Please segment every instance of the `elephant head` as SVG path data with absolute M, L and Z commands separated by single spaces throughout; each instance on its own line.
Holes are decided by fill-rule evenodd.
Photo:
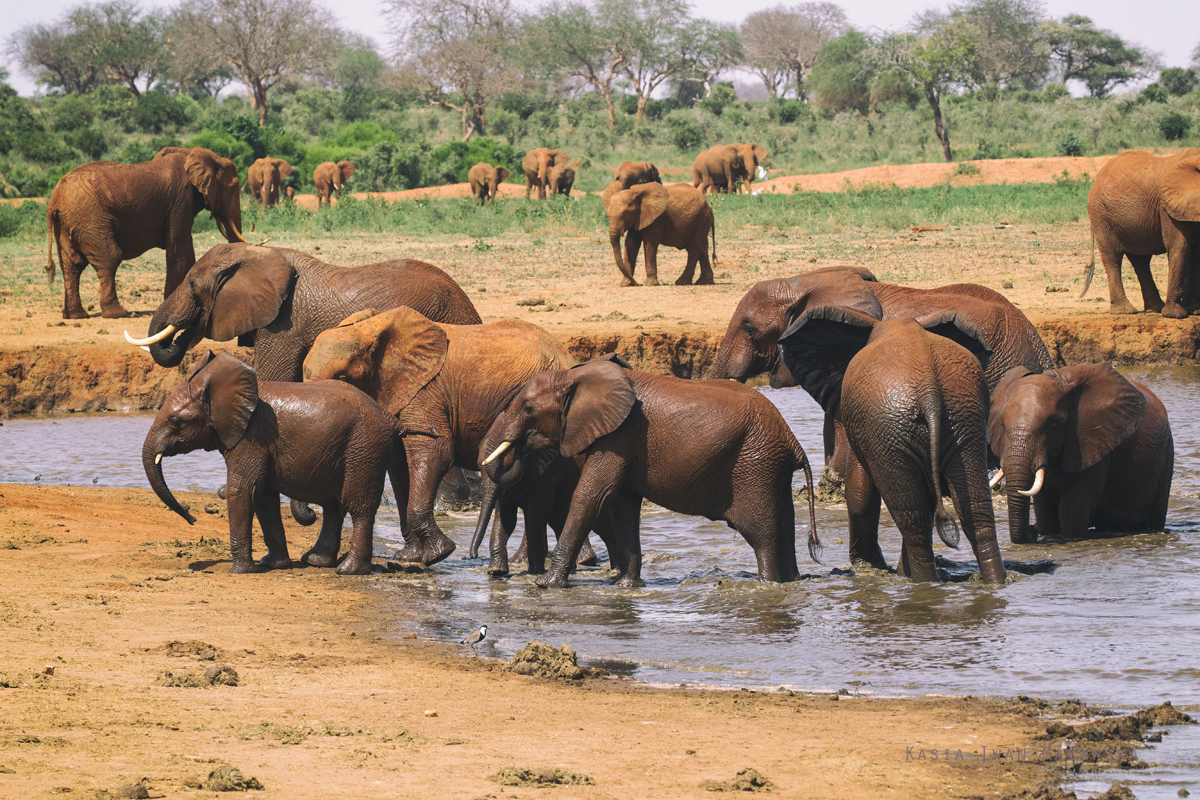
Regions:
M 575 170 L 565 161 L 560 162 L 556 162 L 550 169 L 548 173 L 549 187 L 550 185 L 552 192 L 556 194 L 560 193 L 569 195 L 575 179 Z
M 438 375 L 445 361 L 449 345 L 448 338 L 441 327 L 410 308 L 399 307 L 379 314 L 373 309 L 358 312 L 344 320 L 338 327 L 327 330 L 318 336 L 303 365 L 305 381 L 331 379 L 347 382 L 374 398 L 388 414 L 398 415 L 421 389 Z
M 763 281 L 751 288 L 738 304 L 707 377 L 711 379 L 731 379 L 743 382 L 763 372 L 769 372 L 771 387 L 795 386 L 796 382 L 779 356 L 778 339 L 799 316 L 809 307 L 834 306 L 849 308 L 874 319 L 883 319 L 882 307 L 867 283 L 877 280 L 868 269 L 845 266 L 835 266 L 815 270 L 792 278 Z
M 755 143 L 734 144 L 742 156 L 744 168 L 752 180 L 759 166 L 764 163 L 768 156 L 768 152 L 761 146 Z
M 218 450 L 223 453 L 234 447 L 243 438 L 258 402 L 258 387 L 256 373 L 249 365 L 224 352 L 214 355 L 210 350 L 186 383 L 176 388 L 169 396 L 156 417 L 144 441 L 142 457 L 145 471 L 152 488 L 161 501 L 190 524 L 194 524 L 195 518 L 176 500 L 165 481 L 162 470 L 162 458 L 202 449 L 207 451 Z
M 1037 495 L 1047 482 L 1057 488 L 1064 477 L 1093 467 L 1134 434 L 1146 410 L 1145 396 L 1109 364 L 1082 364 L 1034 374 L 1024 367 L 1009 369 L 993 393 L 987 429 L 990 446 L 999 455 L 1007 492 L 1011 542 L 1022 543 L 1030 540 L 1029 518 L 1030 498 Z
M 1183 159 L 1169 169 L 1163 178 L 1161 189 L 1161 198 L 1163 207 L 1172 219 L 1187 222 L 1200 222 L 1200 151 L 1191 151 L 1196 154 Z
M 164 367 L 179 366 L 187 350 L 204 338 L 226 341 L 241 337 L 269 324 L 276 319 L 285 301 L 289 300 L 296 272 L 292 263 L 282 250 L 241 243 L 216 245 L 200 258 L 177 288 L 158 308 L 152 318 L 147 339 L 135 340 L 125 334 L 130 343 L 148 347 L 156 363 Z
M 356 170 L 355 165 L 347 159 L 336 163 L 337 170 L 336 174 L 335 187 L 339 192 L 346 183 L 350 177 L 354 175 Z
M 615 180 L 620 183 L 624 190 L 634 185 L 644 183 L 662 183 L 660 173 L 652 162 L 627 162 L 621 164 L 616 171 Z
M 261 182 L 260 194 L 259 198 L 264 205 L 272 205 L 278 201 L 280 182 L 291 174 L 292 166 L 284 159 L 266 157 L 258 160 L 252 165 L 252 169 L 258 169 Z
M 483 441 L 497 444 L 482 462 L 482 468 L 497 487 L 506 488 L 515 484 L 522 476 L 527 458 L 541 458 L 558 454 L 570 458 L 589 448 L 598 439 L 617 430 L 628 416 L 636 400 L 633 383 L 624 367 L 613 361 L 596 359 L 567 370 L 552 370 L 539 373 L 526 383 L 488 431 Z
M 189 182 L 198 193 L 204 208 L 210 212 L 221 234 L 230 242 L 246 242 L 241 233 L 242 221 L 240 202 L 240 184 L 236 167 L 233 162 L 203 148 L 164 147 L 155 155 L 155 159 L 171 155 L 185 155 L 184 168 Z

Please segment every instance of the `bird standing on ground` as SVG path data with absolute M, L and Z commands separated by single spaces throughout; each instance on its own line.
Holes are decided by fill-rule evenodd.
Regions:
M 471 646 L 474 652 L 476 645 L 484 641 L 487 633 L 487 624 L 481 625 L 479 629 L 462 640 L 459 644 L 467 644 Z

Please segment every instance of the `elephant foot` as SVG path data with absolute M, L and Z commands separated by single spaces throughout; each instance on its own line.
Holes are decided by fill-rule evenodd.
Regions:
M 647 277 L 644 282 L 644 286 L 650 287 L 659 286 L 660 284 L 657 277 Z
M 1172 302 L 1166 305 L 1162 310 L 1162 316 L 1166 318 L 1179 319 L 1185 318 L 1189 316 L 1190 312 L 1180 304 Z
M 259 564 L 260 569 L 264 570 L 285 569 L 290 569 L 292 566 L 292 561 L 287 554 L 271 554 L 269 553 L 260 559 Z
M 577 562 L 579 566 L 597 566 L 598 562 L 597 554 L 589 542 L 585 542 L 582 548 Z
M 109 307 L 102 307 L 101 314 L 102 318 L 112 319 L 128 317 L 129 313 L 126 309 L 119 304 Z
M 87 319 L 91 316 L 81 307 L 77 308 L 71 309 L 65 309 L 63 313 L 63 319 Z
M 1162 313 L 1164 309 L 1165 305 L 1162 300 L 1144 302 L 1145 311 L 1151 313 Z
M 529 562 L 527 568 L 528 575 L 542 575 L 546 573 L 546 567 L 543 559 L 542 563 Z
M 336 573 L 340 575 L 366 575 L 371 573 L 372 567 L 372 561 L 368 558 L 362 558 L 352 553 L 342 560 L 342 562 L 337 568 Z
M 715 285 L 715 281 L 713 275 L 703 275 L 697 280 L 695 285 Z
M 489 577 L 497 578 L 506 577 L 509 575 L 509 569 L 507 565 L 495 564 L 490 564 L 487 570 Z
M 645 586 L 644 581 L 639 577 L 627 575 L 623 575 L 616 581 L 614 585 L 620 588 L 641 588 Z
M 630 278 L 625 277 L 618 285 L 620 287 L 627 287 L 640 286 L 637 282 Z
M 1117 315 L 1135 314 L 1139 312 L 1126 298 L 1119 301 L 1115 301 L 1110 303 L 1109 313 Z
M 330 554 L 311 550 L 302 556 L 301 563 L 308 566 L 325 568 L 334 566 L 337 561 L 337 553 Z
M 258 571 L 254 562 L 252 560 L 248 561 L 234 561 L 231 565 L 229 571 L 230 574 L 250 574 Z
M 408 544 L 394 556 L 394 560 L 404 563 L 416 563 L 426 566 L 430 566 L 443 560 L 453 553 L 456 548 L 455 543 L 439 531 L 435 536 L 431 536 L 424 544 L 419 539 Z
M 568 584 L 565 575 L 561 575 L 557 573 L 550 573 L 539 578 L 535 583 L 538 587 L 545 588 L 566 588 Z

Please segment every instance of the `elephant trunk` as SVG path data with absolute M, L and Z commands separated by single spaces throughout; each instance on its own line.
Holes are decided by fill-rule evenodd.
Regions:
M 193 312 L 185 320 L 174 322 L 169 318 L 176 315 L 172 313 L 173 301 L 185 289 L 181 286 L 165 301 L 159 306 L 151 320 L 147 338 L 154 338 L 172 325 L 176 328 L 175 332 L 149 345 L 149 350 L 152 357 L 159 366 L 170 368 L 178 366 L 182 362 L 186 352 L 193 342 L 199 339 L 198 313 Z
M 516 484 L 521 478 L 523 474 L 525 455 L 523 441 L 505 439 L 498 447 L 493 450 L 482 466 L 482 473 L 500 489 L 508 488 Z
M 196 520 L 176 499 L 167 484 L 163 475 L 161 462 L 163 457 L 163 453 L 159 446 L 158 438 L 152 429 L 145 442 L 142 455 L 144 468 L 151 487 L 162 502 L 170 509 L 187 521 L 189 525 L 194 524 Z
M 1006 454 L 1002 461 L 1008 508 L 1010 541 L 1017 544 L 1033 542 L 1033 535 L 1030 525 L 1030 512 L 1031 496 L 1023 493 L 1036 482 L 1028 458 L 1019 458 Z
M 480 510 L 470 549 L 470 558 L 477 558 L 480 546 L 501 491 L 491 479 L 489 478 L 486 469 L 481 475 L 481 493 Z

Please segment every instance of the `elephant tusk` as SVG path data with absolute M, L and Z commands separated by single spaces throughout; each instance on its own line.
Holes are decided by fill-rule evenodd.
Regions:
M 512 441 L 506 441 L 497 447 L 495 451 L 482 462 L 482 465 L 488 465 L 503 455 L 512 445 Z
M 249 243 L 244 238 L 244 237 L 236 224 L 231 218 L 228 223 L 229 226 L 233 231 L 238 240 L 244 243 Z
M 128 342 L 136 346 L 142 347 L 158 343 L 174 335 L 178 328 L 171 323 L 161 331 L 153 336 L 148 337 L 144 339 L 133 339 L 126 329 L 124 336 Z
M 163 458 L 163 454 L 162 453 L 158 453 L 155 457 L 155 464 L 159 464 L 161 463 Z
M 151 348 L 149 346 L 139 345 L 139 348 L 144 350 L 147 352 L 151 352 Z
M 1044 469 L 1039 469 L 1036 473 L 1033 485 L 1028 491 L 1022 490 L 1018 490 L 1018 493 L 1024 496 L 1031 497 L 1037 495 L 1043 486 L 1044 474 Z
M 1001 468 L 997 473 L 991 480 L 989 483 L 989 488 L 994 489 L 1000 482 L 1004 476 L 1004 472 Z
M 256 244 L 255 246 L 262 246 L 266 244 L 271 241 L 273 237 L 267 237 L 267 238 Z

